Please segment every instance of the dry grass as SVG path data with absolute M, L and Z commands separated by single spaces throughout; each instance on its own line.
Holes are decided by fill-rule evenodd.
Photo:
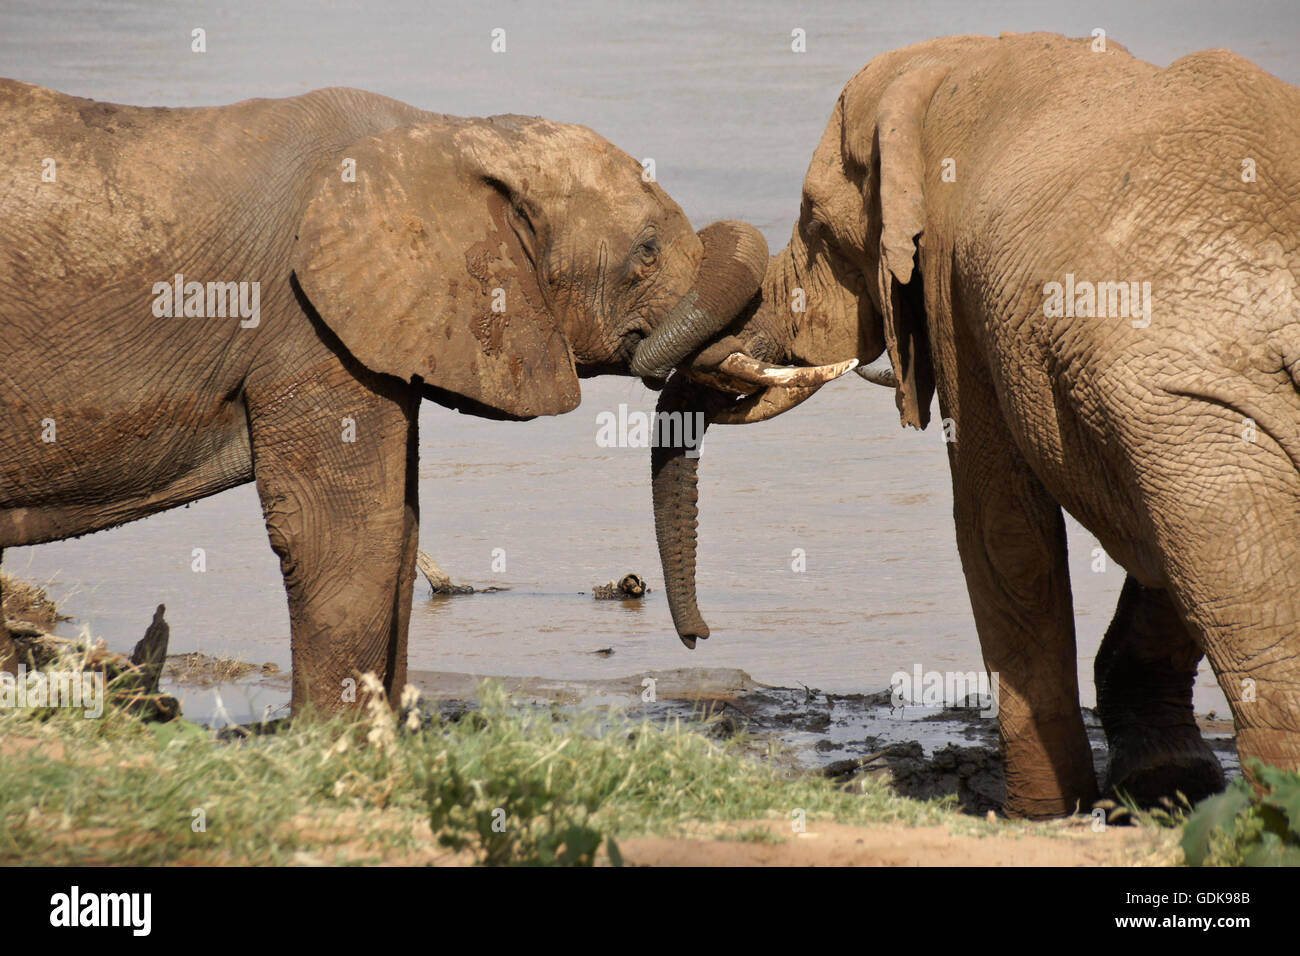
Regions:
M 26 622 L 44 630 L 51 630 L 56 623 L 70 619 L 58 613 L 56 604 L 48 596 L 45 587 L 17 579 L 0 570 L 0 590 L 3 596 L 3 619 Z

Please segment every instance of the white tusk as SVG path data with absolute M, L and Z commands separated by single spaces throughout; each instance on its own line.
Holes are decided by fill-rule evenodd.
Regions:
M 749 396 L 762 391 L 761 387 L 744 382 L 717 371 L 700 371 L 692 369 L 686 369 L 685 374 L 691 379 L 718 391 L 729 394 L 743 396 Z
M 855 369 L 855 373 L 865 380 L 874 384 L 892 388 L 897 388 L 898 382 L 891 365 L 886 360 L 884 364 L 873 363 Z
M 718 365 L 718 370 L 740 381 L 756 385 L 790 388 L 806 388 L 818 386 L 837 378 L 856 367 L 859 363 L 856 358 L 828 365 L 804 367 L 792 366 L 778 366 L 760 362 L 740 352 L 734 352 Z

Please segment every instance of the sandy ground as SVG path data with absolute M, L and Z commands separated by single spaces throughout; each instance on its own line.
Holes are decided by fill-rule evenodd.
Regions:
M 813 822 L 805 833 L 788 835 L 789 824 L 781 820 L 729 825 L 725 830 L 736 833 L 764 830 L 784 837 L 777 843 L 715 839 L 636 838 L 619 842 L 620 849 L 627 865 L 670 866 L 1117 866 L 1168 865 L 1180 859 L 1166 835 L 1131 827 L 1110 827 L 1096 834 L 1088 826 L 1063 828 L 1059 835 L 1041 836 L 1015 832 L 1010 825 L 1006 834 L 975 836 L 953 833 L 942 827 L 861 826 Z
M 1170 866 L 1182 862 L 1175 831 L 1112 826 L 1094 833 L 1088 825 L 1060 823 L 1060 832 L 1046 835 L 1026 833 L 1007 823 L 1005 831 L 983 836 L 955 833 L 944 827 L 866 826 L 812 821 L 806 833 L 792 834 L 786 821 L 741 821 L 709 827 L 712 834 L 688 837 L 634 837 L 616 840 L 625 866 L 676 867 L 763 866 L 767 867 L 856 866 L 998 867 L 1015 866 Z M 447 851 L 429 840 L 427 848 L 382 859 L 373 858 L 374 844 L 362 839 L 337 843 L 321 853 L 300 853 L 293 862 L 298 865 L 329 865 L 345 861 L 401 865 L 470 866 L 475 862 L 472 854 Z M 334 820 L 322 832 L 338 838 L 340 821 Z M 610 864 L 603 850 L 597 858 L 600 865 Z M 771 835 L 756 840 L 759 832 Z

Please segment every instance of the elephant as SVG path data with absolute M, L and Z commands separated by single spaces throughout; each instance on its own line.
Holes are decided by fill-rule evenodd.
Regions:
M 1224 775 L 1192 717 L 1196 665 L 1206 655 L 1233 712 L 1240 755 L 1294 770 L 1300 763 L 1300 148 L 1300 91 L 1226 50 L 1195 53 L 1159 69 L 1109 40 L 1027 34 L 941 38 L 876 56 L 844 86 L 805 176 L 801 208 L 788 245 L 771 260 L 759 294 L 720 336 L 678 367 L 659 398 L 660 411 L 694 411 L 713 424 L 753 424 L 797 407 L 821 387 L 767 364 L 859 363 L 864 378 L 893 387 L 902 425 L 925 429 L 936 393 L 952 482 L 957 543 L 985 666 L 1000 679 L 998 717 L 1009 815 L 1044 819 L 1091 807 L 1100 792 L 1079 704 L 1074 625 L 1063 510 L 1076 518 L 1127 573 L 1119 604 L 1094 663 L 1099 712 L 1110 750 L 1104 787 L 1146 801 L 1181 790 L 1190 800 L 1222 788 Z M 651 454 L 656 528 L 674 626 L 687 647 L 710 634 L 696 603 L 697 457 L 662 446 Z
M 348 710 L 348 682 L 372 671 L 394 699 L 406 681 L 407 634 L 417 553 L 417 413 L 422 399 L 488 419 L 524 420 L 571 411 L 580 401 L 580 377 L 627 372 L 633 356 L 674 365 L 731 320 L 759 286 L 769 254 L 761 233 L 744 223 L 716 223 L 695 233 L 683 211 L 631 157 L 585 127 L 514 115 L 462 118 L 428 112 L 373 93 L 339 88 L 210 108 L 140 108 L 79 98 L 17 81 L 0 80 L 0 356 L 0 549 L 85 535 L 255 481 L 289 600 L 293 670 L 291 709 Z M 11 643 L 0 630 L 0 665 Z

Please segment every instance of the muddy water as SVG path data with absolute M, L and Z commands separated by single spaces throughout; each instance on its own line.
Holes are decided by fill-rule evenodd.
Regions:
M 693 666 L 742 668 L 764 683 L 848 693 L 883 688 L 895 670 L 975 670 L 980 659 L 951 528 L 951 494 L 940 435 L 901 432 L 890 394 L 850 377 L 778 421 L 743 429 L 716 429 L 706 440 L 702 472 L 701 605 L 715 635 L 691 654 L 675 638 L 663 598 L 651 528 L 646 451 L 596 446 L 596 414 L 619 407 L 650 411 L 654 397 L 633 380 L 585 381 L 583 406 L 565 417 L 520 424 L 486 422 L 426 405 L 421 418 L 422 544 L 456 580 L 510 591 L 430 601 L 419 584 L 409 641 L 412 667 L 428 670 L 587 679 Z M 782 4 L 619 4 L 586 0 L 534 12 L 491 0 L 471 5 L 290 2 L 269 10 L 221 4 L 123 5 L 7 0 L 0 14 L 0 73 L 100 99 L 147 104 L 198 105 L 296 93 L 336 83 L 372 89 L 430 109 L 467 115 L 512 111 L 589 124 L 637 157 L 653 157 L 659 179 L 699 225 L 720 217 L 748 217 L 780 249 L 797 212 L 802 174 L 840 87 L 877 52 L 941 34 L 1043 29 L 1083 35 L 1099 25 L 1139 55 L 1163 64 L 1198 48 L 1227 46 L 1297 83 L 1295 13 L 1282 2 L 1259 4 L 1252 14 L 1208 2 L 1173 6 L 1108 2 L 1081 16 L 1075 4 L 919 2 L 875 16 L 860 2 L 821 4 L 811 13 Z M 6 570 L 50 583 L 67 612 L 118 648 L 142 635 L 155 603 L 167 604 L 175 651 L 199 650 L 288 665 L 287 610 L 254 491 L 248 487 L 85 539 L 6 551 Z M 1092 703 L 1091 662 L 1124 576 L 1113 563 L 1094 571 L 1093 537 L 1071 524 L 1070 545 L 1078 625 L 1081 696 Z M 643 603 L 598 602 L 581 593 L 627 571 L 641 572 L 655 589 Z M 1197 686 L 1198 708 L 1224 710 L 1223 699 L 1206 669 Z M 193 28 L 206 29 L 208 53 L 189 52 Z M 506 53 L 490 53 L 490 32 L 506 29 Z M 806 30 L 807 53 L 791 52 L 791 30 Z M 206 572 L 191 570 L 196 547 L 206 554 Z M 799 548 L 807 570 L 793 570 Z

